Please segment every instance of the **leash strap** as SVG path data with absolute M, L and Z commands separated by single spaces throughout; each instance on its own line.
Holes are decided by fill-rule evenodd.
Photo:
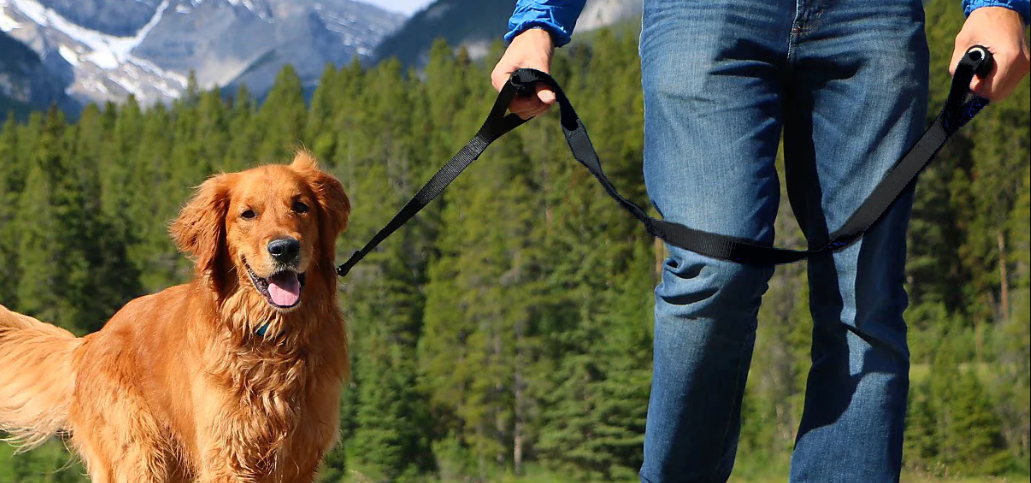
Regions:
M 498 96 L 486 120 L 476 134 L 453 158 L 440 168 L 409 202 L 360 250 L 354 252 L 348 260 L 337 268 L 337 274 L 343 278 L 359 262 L 395 231 L 403 225 L 443 192 L 472 162 L 476 160 L 491 143 L 527 121 L 514 114 L 506 114 L 508 106 L 517 94 L 517 88 L 506 84 Z
M 534 95 L 536 83 L 544 83 L 555 92 L 559 106 L 561 127 L 575 159 L 591 172 L 609 195 L 621 206 L 644 224 L 649 233 L 674 246 L 714 258 L 754 265 L 772 265 L 788 263 L 841 249 L 854 243 L 877 221 L 941 148 L 948 139 L 989 103 L 986 99 L 969 95 L 968 86 L 975 75 L 982 77 L 991 70 L 992 58 L 986 47 L 974 46 L 964 55 L 956 69 L 945 106 L 934 121 L 913 146 L 887 173 L 873 191 L 841 228 L 830 234 L 830 241 L 822 246 L 805 250 L 791 250 L 762 245 L 750 240 L 696 230 L 683 225 L 650 217 L 646 211 L 621 195 L 603 171 L 600 160 L 583 124 L 559 84 L 548 74 L 534 69 L 520 69 L 513 73 L 510 80 L 502 89 L 488 117 L 474 138 L 434 175 L 430 180 L 365 247 L 354 253 L 336 272 L 342 277 L 381 242 L 442 193 L 446 187 L 494 141 L 525 122 L 514 114 L 505 114 L 511 101 L 516 96 Z

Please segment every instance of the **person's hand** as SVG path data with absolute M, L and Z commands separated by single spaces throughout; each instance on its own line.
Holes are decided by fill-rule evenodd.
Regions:
M 954 73 L 960 59 L 971 46 L 980 45 L 986 47 L 993 55 L 994 65 L 989 74 L 982 79 L 975 76 L 970 85 L 971 91 L 977 95 L 993 101 L 1002 100 L 1014 91 L 1022 79 L 1029 71 L 1029 51 L 1021 16 L 1016 11 L 1001 7 L 982 7 L 971 12 L 955 40 L 955 47 L 950 66 L 950 73 Z
M 511 43 L 491 74 L 491 81 L 494 88 L 499 91 L 509 79 L 512 73 L 519 68 L 533 68 L 549 74 L 551 60 L 554 50 L 554 46 L 550 35 L 547 31 L 537 28 L 532 28 L 521 33 L 513 39 Z M 523 119 L 528 119 L 544 113 L 556 100 L 554 92 L 546 86 L 539 84 L 535 96 L 523 97 L 518 97 L 511 102 L 509 109 Z

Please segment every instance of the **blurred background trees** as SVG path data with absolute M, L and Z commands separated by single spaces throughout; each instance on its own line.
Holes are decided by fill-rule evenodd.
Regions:
M 604 194 L 591 176 L 571 159 L 553 112 L 498 142 L 440 199 L 357 267 L 343 284 L 341 299 L 352 335 L 353 374 L 341 407 L 343 444 L 327 458 L 322 481 L 489 481 L 502 475 L 551 474 L 558 481 L 631 481 L 639 467 L 650 378 L 652 293 L 663 255 L 660 247 Z M 96 330 L 127 300 L 184 281 L 191 272 L 164 232 L 191 190 L 213 172 L 287 160 L 298 145 L 314 150 L 324 168 L 342 179 L 354 206 L 350 228 L 337 243 L 341 259 L 365 242 L 475 131 L 493 100 L 487 73 L 501 52 L 499 45 L 481 62 L 438 42 L 423 72 L 404 71 L 398 62 L 328 68 L 307 106 L 295 71 L 286 67 L 262 103 L 240 88 L 232 98 L 193 89 L 172 105 L 142 110 L 135 102 L 87 108 L 74 123 L 55 110 L 32 113 L 25 123 L 6 122 L 0 134 L 0 304 L 54 322 L 80 335 Z M 1012 98 L 992 106 L 951 142 L 921 178 L 910 235 L 908 275 L 912 386 L 905 457 L 907 468 L 934 475 L 1029 474 L 1029 224 L 1031 192 L 1029 177 L 1029 91 L 1027 78 Z M 738 475 L 783 473 L 801 411 L 811 331 L 804 266 L 781 267 L 765 297 L 744 410 Z M 560 52 L 553 71 L 581 112 L 608 172 L 628 197 L 647 205 L 641 174 L 642 110 L 637 39 L 631 27 L 596 32 Z M 84 481 L 57 440 L 42 449 L 11 458 L 9 447 L 0 447 L 0 482 Z M 949 83 L 946 67 L 963 14 L 954 2 L 936 1 L 926 4 L 932 59 L 932 110 L 942 104 Z M 804 244 L 785 201 L 778 223 L 779 245 Z

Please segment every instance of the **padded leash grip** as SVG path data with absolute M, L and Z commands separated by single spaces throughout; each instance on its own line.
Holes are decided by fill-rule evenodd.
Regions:
M 994 59 L 991 53 L 986 47 L 980 45 L 976 45 L 968 49 L 964 57 L 972 65 L 974 74 L 979 78 L 985 78 L 990 72 L 994 65 Z

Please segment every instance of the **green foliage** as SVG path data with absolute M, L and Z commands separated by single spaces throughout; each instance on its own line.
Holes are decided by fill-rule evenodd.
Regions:
M 14 450 L 9 446 L 0 446 L 0 483 L 88 483 L 84 468 L 66 451 L 63 441 L 54 440 L 29 453 L 14 454 Z
M 632 481 L 639 466 L 651 371 L 652 292 L 665 253 L 570 158 L 553 111 L 497 142 L 443 196 L 374 252 L 345 279 L 342 294 L 351 343 L 352 377 L 341 403 L 341 444 L 326 457 L 319 481 Z M 142 109 L 135 100 L 86 109 L 74 124 L 55 111 L 31 114 L 23 124 L 9 120 L 0 131 L 0 276 L 0 303 L 82 333 L 93 331 L 129 299 L 188 279 L 191 265 L 170 243 L 165 229 L 193 188 L 214 172 L 240 170 L 261 162 L 285 162 L 301 144 L 314 151 L 324 168 L 342 179 L 353 205 L 351 224 L 338 244 L 341 254 L 360 247 L 477 129 L 494 97 L 487 70 L 502 53 L 497 44 L 481 63 L 439 41 L 433 45 L 425 69 L 417 75 L 391 60 L 372 66 L 327 67 L 309 107 L 305 107 L 299 78 L 287 67 L 260 107 L 243 85 L 228 98 L 192 87 L 175 104 Z M 907 467 L 929 475 L 1028 473 L 1030 345 L 1029 315 L 1029 98 L 1026 80 L 1013 99 L 995 104 L 957 136 L 923 175 L 914 206 L 908 272 L 913 378 L 905 453 Z M 738 477 L 763 476 L 786 467 L 802 406 L 812 330 L 804 265 L 781 267 L 765 295 L 744 405 Z M 578 108 L 609 174 L 628 197 L 647 206 L 642 178 L 642 101 L 635 35 L 603 30 L 559 52 L 553 70 Z M 963 15 L 956 5 L 935 0 L 926 5 L 932 52 L 932 107 L 942 104 L 947 83 L 945 66 Z M 0 449 L 0 481 L 80 481 L 81 470 L 53 471 L 69 460 L 58 443 L 8 460 L 9 448 Z M 805 246 L 785 197 L 776 226 L 780 245 Z
M 18 155 L 18 129 L 11 115 L 0 132 L 0 255 L 0 280 L 21 280 L 17 255 L 17 234 L 14 221 L 17 211 L 14 207 L 23 188 L 21 184 L 25 170 Z M 0 303 L 10 306 L 17 306 L 17 285 L 12 283 L 0 283 Z
M 306 111 L 303 99 L 302 83 L 292 66 L 287 65 L 277 76 L 274 84 L 257 115 L 257 125 L 262 133 L 261 143 L 257 155 L 257 161 L 268 162 L 288 158 L 301 143 L 306 119 Z M 214 102 L 220 105 L 216 91 Z M 224 128 L 214 132 L 225 133 Z M 217 122 L 217 119 L 212 119 L 207 122 Z M 209 103 L 202 102 L 202 108 Z M 214 113 L 218 107 L 212 106 Z

